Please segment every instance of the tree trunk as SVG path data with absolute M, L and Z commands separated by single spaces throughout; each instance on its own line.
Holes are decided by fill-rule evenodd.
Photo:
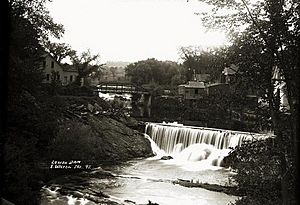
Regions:
M 279 107 L 280 109 L 280 92 L 278 88 L 274 97 L 274 83 L 271 81 L 269 85 L 268 94 L 269 107 L 270 109 L 274 133 L 275 134 L 278 147 L 276 148 L 279 150 L 280 164 L 281 184 L 281 195 L 282 205 L 288 205 L 289 194 L 288 189 L 288 185 L 286 179 L 287 166 L 286 157 L 286 149 L 285 142 L 283 138 L 282 128 L 279 113 L 280 115 Z

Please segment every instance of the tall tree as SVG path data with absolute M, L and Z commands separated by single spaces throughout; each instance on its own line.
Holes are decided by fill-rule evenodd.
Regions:
M 47 113 L 43 112 L 38 102 L 40 95 L 39 89 L 43 78 L 42 71 L 40 68 L 40 56 L 44 53 L 44 49 L 41 45 L 44 40 L 49 38 L 49 36 L 60 37 L 63 32 L 62 25 L 56 24 L 53 21 L 45 7 L 45 0 L 8 0 L 8 13 L 10 33 L 8 41 L 9 42 L 8 71 L 8 91 L 7 124 L 7 131 L 3 150 L 4 168 L 3 173 L 5 177 L 2 186 L 2 192 L 1 196 L 17 204 L 38 204 L 39 192 L 39 185 L 36 183 L 39 179 L 39 173 L 35 165 L 42 152 L 38 152 L 39 144 L 47 133 L 42 133 L 40 125 L 40 121 L 42 114 L 46 117 Z M 45 120 L 42 126 L 46 126 Z
M 193 80 L 193 74 L 208 74 L 211 76 L 211 80 L 214 81 L 218 80 L 222 71 L 224 68 L 225 61 L 226 55 L 226 49 L 222 48 L 206 50 L 196 47 L 197 48 L 191 47 L 182 47 L 180 50 L 180 54 L 183 61 L 183 67 L 184 65 L 187 80 Z
M 9 93 L 12 94 L 16 91 L 22 89 L 26 89 L 31 92 L 35 91 L 42 79 L 42 72 L 39 68 L 40 59 L 39 59 L 44 51 L 43 47 L 41 46 L 43 42 L 48 40 L 50 36 L 56 38 L 60 38 L 64 31 L 63 26 L 59 24 L 54 23 L 45 6 L 46 0 L 8 0 L 9 19 L 10 23 L 9 56 Z
M 224 0 L 220 1 L 210 0 L 201 0 L 213 6 L 212 13 L 201 13 L 203 20 L 208 27 L 226 27 L 228 32 L 233 39 L 245 35 L 250 36 L 255 45 L 259 45 L 261 57 L 263 56 L 266 63 L 262 67 L 262 63 L 259 56 L 252 59 L 252 64 L 260 65 L 260 69 L 264 74 L 264 79 L 266 83 L 267 98 L 272 118 L 274 130 L 280 145 L 284 145 L 286 141 L 292 140 L 293 144 L 292 154 L 295 158 L 294 162 L 291 162 L 286 157 L 290 152 L 290 148 L 286 146 L 281 146 L 282 151 L 280 159 L 281 163 L 282 199 L 282 204 L 288 204 L 289 192 L 287 186 L 287 175 L 290 171 L 290 164 L 295 162 L 296 170 L 299 167 L 297 157 L 299 147 L 298 118 L 299 94 L 299 82 L 298 84 L 300 66 L 299 61 L 300 56 L 299 25 L 300 5 L 299 1 L 293 0 L 282 0 L 278 1 L 270 0 L 260 1 L 238 0 Z M 290 108 L 291 120 L 291 136 L 283 137 L 283 125 L 284 121 L 280 120 L 280 112 L 278 104 L 278 93 L 274 88 L 274 82 L 272 78 L 273 67 L 279 68 L 279 73 L 283 76 L 282 80 L 286 83 L 288 100 Z M 296 183 L 299 185 L 299 178 Z
M 52 0 L 9 0 L 9 12 L 11 17 L 15 17 L 18 16 L 18 17 L 26 19 L 31 23 L 38 34 L 38 40 L 42 43 L 49 40 L 50 37 L 59 38 L 63 36 L 64 30 L 63 25 L 55 23 L 49 13 L 45 6 L 46 2 L 50 1 Z

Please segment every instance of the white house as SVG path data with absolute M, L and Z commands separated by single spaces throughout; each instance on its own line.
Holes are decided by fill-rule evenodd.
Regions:
M 60 81 L 62 84 L 63 85 L 67 85 L 74 81 L 78 75 L 78 73 L 76 69 L 73 66 L 65 64 L 66 65 L 62 65 L 58 62 L 48 53 L 47 53 L 42 56 L 43 58 L 42 63 L 42 67 L 44 71 L 45 77 L 43 82 L 46 83 L 50 83 L 54 80 Z

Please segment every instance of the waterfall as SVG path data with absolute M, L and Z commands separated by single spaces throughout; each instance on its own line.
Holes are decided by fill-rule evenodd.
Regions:
M 244 132 L 200 127 L 184 126 L 179 124 L 151 123 L 146 123 L 145 133 L 156 143 L 157 147 L 165 152 L 165 154 L 174 156 L 182 160 L 197 161 L 205 160 L 212 165 L 220 166 L 222 159 L 229 154 L 230 149 L 240 145 L 246 141 L 258 140 L 269 136 L 256 133 Z

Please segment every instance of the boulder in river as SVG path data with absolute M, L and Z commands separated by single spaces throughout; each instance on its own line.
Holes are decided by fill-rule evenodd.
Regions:
M 171 156 L 164 156 L 160 158 L 162 159 L 160 160 L 169 160 L 174 158 Z

